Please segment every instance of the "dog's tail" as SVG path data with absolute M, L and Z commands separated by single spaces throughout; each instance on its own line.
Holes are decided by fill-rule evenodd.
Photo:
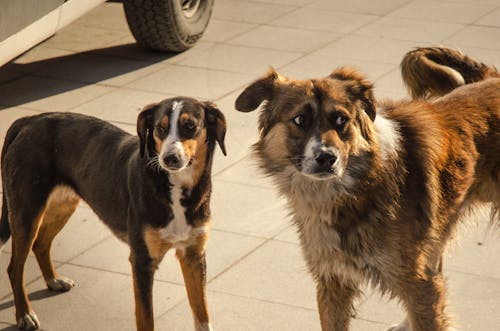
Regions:
M 458 87 L 465 84 L 481 81 L 489 77 L 500 77 L 500 72 L 493 66 L 489 66 L 479 62 L 465 55 L 458 51 L 449 48 L 435 47 L 430 47 L 426 48 L 418 48 L 407 53 L 404 57 L 401 63 L 401 67 L 402 77 L 411 97 L 415 99 L 420 98 L 427 98 L 438 97 L 446 94 Z
M 8 217 L 7 193 L 5 189 L 5 178 L 3 178 L 2 185 L 2 209 L 0 219 L 0 254 L 5 243 L 10 238 L 11 234 Z M 20 118 L 14 122 L 8 130 L 6 136 L 2 150 L 1 155 L 1 162 L 3 165 L 5 155 L 7 150 L 21 130 L 26 124 L 27 118 Z

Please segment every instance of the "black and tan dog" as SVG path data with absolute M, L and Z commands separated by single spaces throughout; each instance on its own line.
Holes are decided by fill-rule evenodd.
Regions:
M 74 286 L 72 281 L 57 274 L 51 261 L 50 248 L 53 239 L 66 223 L 77 206 L 80 198 L 87 202 L 114 234 L 129 245 L 134 285 L 137 330 L 153 330 L 152 284 L 154 272 L 167 250 L 174 248 L 180 263 L 193 315 L 196 330 L 211 330 L 206 303 L 205 286 L 206 269 L 205 260 L 205 245 L 207 240 L 210 220 L 211 167 L 216 141 L 225 155 L 224 139 L 226 130 L 225 117 L 214 104 L 184 97 L 177 97 L 148 106 L 138 116 L 137 126 L 138 138 L 108 123 L 92 117 L 68 113 L 49 113 L 18 119 L 8 130 L 2 152 L 3 204 L 0 225 L 0 244 L 4 243 L 12 233 L 12 256 L 8 271 L 14 295 L 18 327 L 22 329 L 37 329 L 39 322 L 28 301 L 23 280 L 24 265 L 31 247 L 35 254 L 48 287 L 53 290 L 67 290 Z
M 407 319 L 391 330 L 406 331 L 442 331 L 450 329 L 450 321 L 445 308 L 445 283 L 441 268 L 441 257 L 446 245 L 453 236 L 461 218 L 475 205 L 491 202 L 493 206 L 492 218 L 498 222 L 498 209 L 500 205 L 500 79 L 491 79 L 457 88 L 443 97 L 428 101 L 376 102 L 371 83 L 354 69 L 342 68 L 321 79 L 297 80 L 286 78 L 273 70 L 247 87 L 236 101 L 236 109 L 245 112 L 253 111 L 264 102 L 259 119 L 260 138 L 254 146 L 254 153 L 261 167 L 274 181 L 280 193 L 287 198 L 293 221 L 297 225 L 302 250 L 317 287 L 317 298 L 322 330 L 347 331 L 353 311 L 353 300 L 360 295 L 360 285 L 368 282 L 385 293 L 400 300 L 407 311 Z

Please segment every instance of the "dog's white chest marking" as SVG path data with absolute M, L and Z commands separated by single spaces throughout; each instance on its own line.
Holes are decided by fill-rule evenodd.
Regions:
M 183 185 L 187 185 L 190 186 L 192 177 L 190 168 L 181 172 L 171 174 L 170 178 L 172 186 L 171 193 L 173 218 L 167 226 L 159 230 L 160 237 L 168 243 L 173 245 L 174 248 L 182 250 L 194 243 L 195 239 L 207 233 L 209 229 L 208 225 L 193 227 L 189 225 L 186 216 L 186 209 L 181 202 L 184 197 L 183 194 Z
M 186 211 L 184 207 L 181 203 L 181 200 L 183 196 L 182 191 L 182 187 L 179 185 L 174 185 L 171 192 L 172 204 L 173 218 L 171 222 L 165 227 L 160 230 L 160 236 L 168 242 L 174 244 L 179 242 L 186 241 L 190 238 L 190 234 L 192 227 L 188 223 L 185 214 Z

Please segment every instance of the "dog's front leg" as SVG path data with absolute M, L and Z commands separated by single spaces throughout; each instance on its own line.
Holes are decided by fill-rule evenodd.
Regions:
M 349 330 L 349 326 L 350 320 L 354 312 L 353 307 L 353 300 L 359 292 L 357 288 L 353 285 L 343 283 L 336 279 L 320 279 L 317 282 L 317 299 L 320 317 L 321 325 L 323 331 L 345 331 Z
M 211 331 L 212 329 L 209 319 L 208 313 L 205 286 L 206 288 L 206 265 L 204 245 L 198 245 L 196 246 L 189 247 L 184 250 L 177 250 L 177 256 L 180 262 L 181 267 L 186 287 L 187 294 L 192 311 L 196 331 Z
M 138 331 L 154 331 L 154 325 L 152 294 L 153 280 L 155 268 L 153 261 L 145 249 L 141 249 L 141 247 L 135 246 L 135 248 L 131 250 L 130 261 L 132 265 L 133 283 L 135 302 L 136 325 Z

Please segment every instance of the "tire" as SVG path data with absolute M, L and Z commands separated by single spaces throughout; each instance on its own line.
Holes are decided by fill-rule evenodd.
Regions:
M 123 0 L 125 12 L 128 24 L 131 31 L 138 44 L 147 49 L 159 51 L 178 52 L 184 51 L 192 47 L 202 36 L 209 22 L 213 6 L 214 0 Z

